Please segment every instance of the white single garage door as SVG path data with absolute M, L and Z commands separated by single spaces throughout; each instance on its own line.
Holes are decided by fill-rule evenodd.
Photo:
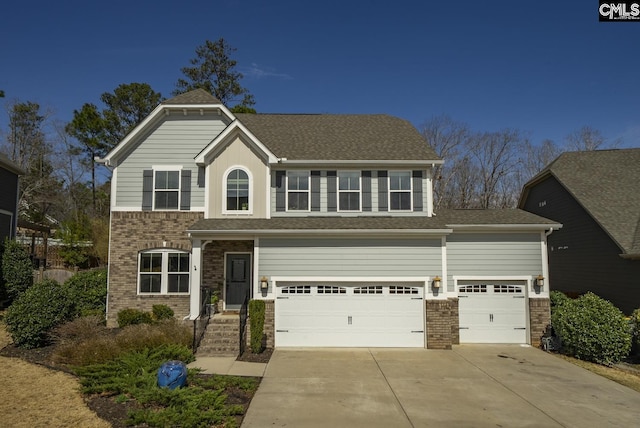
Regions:
M 392 284 L 370 283 L 296 283 L 278 282 L 276 288 L 275 317 L 275 347 L 424 347 L 424 284 L 397 283 Z
M 459 304 L 459 313 L 460 343 L 527 343 L 527 317 L 526 306 L 525 285 L 515 284 L 501 284 L 478 283 L 458 286 Z

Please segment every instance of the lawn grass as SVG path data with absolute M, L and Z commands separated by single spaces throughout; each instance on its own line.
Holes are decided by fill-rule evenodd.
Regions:
M 636 372 L 631 370 L 625 370 L 619 367 L 609 367 L 581 360 L 561 354 L 553 354 L 558 357 L 573 364 L 588 370 L 594 373 L 628 387 L 640 393 L 640 372 Z

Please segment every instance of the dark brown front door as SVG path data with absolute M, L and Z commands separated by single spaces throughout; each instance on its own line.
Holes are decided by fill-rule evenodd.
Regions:
M 241 253 L 243 254 L 227 254 L 226 260 L 225 277 L 225 309 L 230 310 L 239 310 L 241 307 L 246 297 L 250 297 L 251 273 L 251 254 Z

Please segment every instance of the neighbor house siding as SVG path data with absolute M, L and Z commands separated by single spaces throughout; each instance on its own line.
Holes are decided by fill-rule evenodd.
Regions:
M 3 243 L 5 238 L 12 238 L 15 233 L 16 212 L 16 208 L 18 188 L 18 176 L 15 174 L 0 167 L 0 183 L 3 183 L 0 187 L 0 244 Z
M 115 191 L 115 208 L 119 207 L 135 209 L 142 206 L 143 170 L 150 169 L 152 165 L 161 165 L 180 166 L 184 169 L 191 169 L 191 209 L 204 208 L 204 188 L 198 185 L 198 168 L 194 161 L 195 156 L 209 144 L 227 125 L 222 118 L 212 113 L 206 113 L 202 116 L 197 112 L 189 111 L 186 117 L 181 113 L 174 113 L 166 118 L 157 126 L 131 151 L 123 162 L 117 167 L 117 187 Z
M 261 238 L 259 252 L 260 276 L 296 276 L 345 277 L 386 277 L 429 276 L 441 271 L 441 259 L 440 240 L 400 239 L 371 239 L 357 238 L 353 239 L 303 238 L 289 239 Z
M 454 288 L 453 276 L 518 276 L 529 275 L 536 276 L 542 272 L 542 263 L 541 238 L 539 233 L 455 233 L 447 237 L 448 291 L 453 292 Z
M 549 285 L 551 290 L 558 290 L 574 295 L 581 294 L 590 291 L 613 303 L 628 315 L 640 305 L 640 261 L 620 258 L 621 249 L 563 186 L 552 176 L 530 188 L 523 208 L 532 213 L 546 217 L 563 224 L 562 228 L 553 232 L 548 238 L 549 272 Z

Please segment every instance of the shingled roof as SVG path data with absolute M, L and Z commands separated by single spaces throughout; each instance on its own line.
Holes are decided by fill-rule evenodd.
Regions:
M 441 160 L 415 128 L 408 122 L 399 118 L 381 114 L 369 115 L 303 114 L 236 114 L 237 119 L 243 124 L 266 146 L 277 156 L 291 160 L 391 160 L 412 161 Z
M 162 104 L 221 104 L 221 101 L 203 89 L 197 89 L 178 95 L 170 99 L 163 101 Z
M 631 149 L 606 150 L 563 153 L 540 173 L 526 184 L 519 205 L 523 206 L 528 190 L 534 185 L 550 176 L 555 177 L 558 181 L 611 237 L 626 255 L 640 255 L 640 149 Z
M 409 217 L 373 216 L 345 217 L 334 216 L 328 217 L 276 217 L 268 219 L 204 219 L 197 222 L 188 229 L 190 233 L 214 232 L 249 232 L 254 233 L 276 231 L 292 231 L 304 233 L 325 233 L 329 231 L 336 231 L 348 233 L 363 232 L 371 233 L 371 231 L 399 233 L 405 232 L 440 233 L 450 233 L 452 228 L 459 226 L 515 226 L 536 229 L 549 227 L 558 223 L 545 218 L 517 209 L 507 209 L 503 210 L 444 210 L 432 217 L 421 216 Z

